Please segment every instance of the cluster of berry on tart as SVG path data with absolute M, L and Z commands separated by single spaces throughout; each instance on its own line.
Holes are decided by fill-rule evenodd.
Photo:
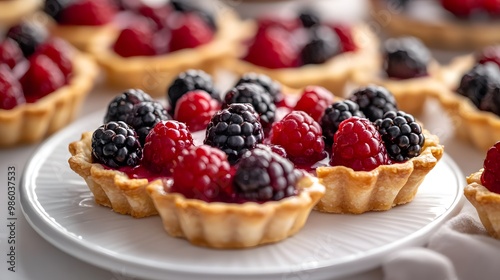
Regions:
M 63 39 L 49 36 L 44 26 L 32 21 L 24 21 L 9 28 L 0 42 L 0 131 L 9 131 L 8 136 L 0 141 L 0 146 L 8 146 L 23 142 L 35 142 L 60 128 L 73 119 L 77 112 L 83 99 L 90 90 L 97 70 L 95 65 L 90 59 L 76 51 Z M 25 132 L 21 131 L 22 126 L 31 128 Z

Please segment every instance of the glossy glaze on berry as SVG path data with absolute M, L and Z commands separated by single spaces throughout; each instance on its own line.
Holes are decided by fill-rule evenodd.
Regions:
M 425 76 L 428 75 L 427 69 L 431 56 L 429 51 L 425 45 L 418 39 L 414 37 L 404 37 L 400 38 L 391 38 L 387 40 L 384 45 L 384 70 L 388 77 L 399 79 L 407 79 Z
M 324 113 L 319 122 L 322 128 L 323 134 L 325 138 L 325 143 L 330 147 L 333 143 L 334 134 L 336 133 L 341 122 L 352 117 L 356 117 L 365 118 L 364 114 L 359 110 L 358 104 L 350 100 L 344 100 L 333 103 L 325 109 Z
M 53 62 L 50 58 L 43 54 L 38 54 L 30 57 L 29 62 L 30 62 L 28 70 L 25 73 L 20 79 L 25 97 L 28 103 L 33 103 L 58 89 L 66 84 L 66 78 L 55 62 Z
M 137 135 L 133 129 L 123 122 L 119 121 L 120 122 L 110 122 L 102 125 L 92 134 L 92 154 L 93 158 L 96 162 L 101 163 L 113 168 L 117 168 L 121 166 L 134 166 L 138 164 L 142 157 L 142 150 Z
M 335 134 L 330 163 L 333 166 L 344 166 L 349 167 L 356 171 L 369 171 L 374 169 L 381 165 L 386 165 L 390 163 L 384 143 L 379 133 L 374 125 L 369 120 L 357 117 L 353 117 L 341 122 L 338 130 Z
M 325 111 L 328 106 L 333 103 L 334 99 L 334 95 L 330 91 L 323 87 L 317 86 L 307 86 L 303 91 L 300 98 L 295 105 L 294 110 L 299 111 L 303 111 L 310 115 L 315 121 L 319 122 Z
M 384 114 L 389 111 L 397 111 L 396 101 L 393 95 L 386 88 L 379 86 L 370 86 L 361 88 L 354 91 L 348 99 L 351 100 L 358 104 L 359 108 L 363 113 L 370 121 L 374 121 L 383 117 Z
M 171 116 L 167 112 L 161 103 L 154 101 L 147 101 L 136 104 L 127 118 L 126 123 L 133 127 L 137 133 L 141 145 L 144 145 L 146 137 L 150 131 L 158 122 L 171 119 Z
M 500 160 L 499 162 L 500 156 L 500 142 L 498 142 L 490 148 L 487 152 L 484 162 L 483 166 L 484 170 L 481 176 L 481 183 L 489 190 L 496 193 L 500 194 Z
M 205 130 L 212 117 L 221 107 L 221 105 L 218 101 L 214 99 L 206 92 L 202 90 L 196 90 L 185 93 L 178 101 L 174 114 L 174 119 L 185 123 L 191 132 Z
M 402 111 L 394 112 L 396 111 L 391 111 L 384 114 L 383 118 L 375 121 L 374 124 L 381 135 L 387 149 L 388 155 L 393 161 L 402 162 L 414 157 L 420 155 L 425 139 L 420 124 L 416 122 L 413 116 Z
M 215 113 L 207 127 L 204 144 L 219 148 L 226 153 L 231 164 L 235 164 L 245 152 L 254 148 L 258 143 L 262 143 L 264 137 L 264 133 L 258 115 L 250 104 L 232 103 L 227 108 Z

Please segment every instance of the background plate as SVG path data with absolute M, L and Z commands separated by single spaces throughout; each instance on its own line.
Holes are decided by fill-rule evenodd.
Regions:
M 100 125 L 104 112 L 100 111 L 82 119 L 56 134 L 42 144 L 32 157 L 25 171 L 20 189 L 22 209 L 31 226 L 43 237 L 58 248 L 74 256 L 97 266 L 126 275 L 158 279 L 277 279 L 331 279 L 378 266 L 387 254 L 401 248 L 424 245 L 429 236 L 446 220 L 459 212 L 463 202 L 464 177 L 451 158 L 446 155 L 429 174 L 420 187 L 414 201 L 385 212 L 375 212 L 358 215 L 340 215 L 312 212 L 305 226 L 298 234 L 279 243 L 243 250 L 218 250 L 196 247 L 182 239 L 173 238 L 167 235 L 158 216 L 138 219 L 114 213 L 110 209 L 96 205 L 83 179 L 71 170 L 67 162 L 69 157 L 68 144 L 78 139 L 83 131 L 93 130 Z

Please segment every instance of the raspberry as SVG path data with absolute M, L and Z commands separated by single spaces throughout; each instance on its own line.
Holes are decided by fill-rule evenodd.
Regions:
M 142 150 L 137 135 L 133 129 L 123 122 L 119 121 L 120 122 L 110 122 L 102 125 L 92 134 L 92 156 L 95 161 L 106 165 L 113 168 L 117 168 L 121 166 L 134 166 L 138 164 L 142 156 Z
M 236 167 L 233 183 L 236 195 L 246 200 L 263 202 L 272 200 L 276 201 L 296 194 L 296 183 L 300 173 L 295 171 L 293 163 L 286 159 L 266 149 L 256 148 L 245 153 Z
M 63 74 L 67 83 L 69 81 L 69 77 L 73 70 L 73 68 L 70 57 L 70 48 L 69 44 L 65 41 L 61 39 L 57 38 L 53 38 L 41 45 L 40 45 L 35 54 L 43 54 L 50 58 L 59 68 Z
M 475 12 L 480 6 L 481 1 L 479 0 L 441 0 L 441 3 L 442 7 L 450 12 L 454 15 L 461 18 L 465 18 L 469 16 Z
M 484 97 L 492 87 L 500 81 L 500 68 L 494 62 L 488 62 L 484 64 L 477 64 L 461 78 L 460 84 L 457 90 L 458 93 L 468 98 L 479 108 L 482 101 Z
M 333 166 L 345 166 L 351 168 L 356 171 L 369 171 L 374 169 L 380 165 L 384 165 L 389 164 L 389 161 L 386 148 L 376 127 L 367 119 L 356 117 L 352 117 L 342 122 L 334 136 L 334 141 L 330 163 Z
M 169 26 L 171 31 L 171 38 L 169 47 L 170 51 L 175 51 L 192 48 L 205 44 L 211 41 L 214 36 L 214 32 L 211 28 L 198 14 L 193 12 L 183 13 L 176 12 L 172 13 Z
M 254 109 L 258 114 L 260 118 L 260 122 L 265 131 L 271 126 L 274 121 L 276 113 L 276 106 L 273 101 L 271 96 L 267 93 L 263 87 L 257 84 L 244 83 L 235 87 L 226 93 L 222 107 L 223 108 L 227 108 L 229 104 L 238 103 L 247 103 L 252 105 Z
M 379 132 L 385 144 L 389 157 L 397 162 L 402 162 L 419 155 L 425 141 L 425 138 L 422 132 L 422 127 L 415 120 L 413 116 L 402 111 L 395 112 L 391 111 L 384 114 L 383 118 L 375 121 L 374 124 Z
M 384 69 L 388 77 L 399 79 L 406 79 L 424 76 L 427 76 L 427 66 L 431 57 L 430 53 L 426 46 L 418 39 L 414 37 L 404 37 L 400 38 L 391 38 L 387 40 L 384 45 Z
M 185 124 L 174 120 L 159 121 L 150 131 L 145 140 L 143 151 L 143 164 L 151 170 L 159 174 L 168 175 L 172 174 L 172 168 L 175 162 L 182 151 L 193 145 L 193 139 Z
M 282 146 L 287 153 L 289 159 L 296 164 L 301 165 L 310 165 L 315 163 L 320 160 L 324 159 L 327 155 L 324 151 L 324 141 L 322 137 L 322 130 L 319 124 L 309 115 L 302 111 L 293 111 L 288 114 L 280 121 L 275 123 L 271 129 L 270 138 L 270 142 L 273 144 Z
M 48 37 L 48 32 L 42 24 L 24 22 L 12 27 L 7 31 L 6 36 L 16 41 L 23 54 L 26 58 L 30 56 L 35 52 L 39 45 L 46 41 Z
M 247 54 L 243 59 L 253 64 L 267 68 L 274 69 L 283 68 L 298 67 L 299 63 L 298 56 L 299 52 L 298 47 L 291 42 L 291 34 L 283 28 L 272 26 L 264 29 L 260 29 L 249 46 Z
M 342 52 L 346 52 L 355 51 L 357 48 L 356 42 L 355 42 L 353 37 L 351 28 L 349 26 L 337 24 L 332 27 L 333 29 L 336 33 L 339 38 L 341 45 L 341 50 Z
M 23 54 L 17 43 L 12 39 L 10 38 L 5 38 L 3 42 L 0 43 L 0 64 L 5 64 L 11 69 L 13 69 L 17 64 L 19 62 L 23 59 Z
M 495 143 L 487 152 L 484 162 L 483 166 L 484 170 L 481 176 L 481 182 L 489 191 L 494 192 L 500 194 L 500 161 L 498 160 L 500 157 L 500 142 Z
M 277 18 L 268 16 L 264 16 L 257 19 L 257 23 L 259 31 L 264 30 L 268 28 L 280 28 L 284 30 L 285 31 L 291 32 L 295 31 L 300 28 L 302 24 L 301 25 L 300 19 L 294 18 L 293 17 L 287 18 Z
M 8 66 L 0 64 L 0 109 L 4 109 L 7 110 L 12 109 L 17 106 L 26 103 L 25 97 L 24 97 L 21 84 L 18 81 L 13 75 Z
M 226 153 L 231 164 L 235 164 L 239 159 L 243 153 L 254 148 L 259 143 L 263 143 L 264 135 L 258 115 L 250 104 L 233 103 L 226 108 L 216 113 L 212 118 L 207 127 L 204 143 L 220 149 Z
M 336 133 L 341 122 L 354 116 L 364 118 L 364 114 L 359 110 L 359 106 L 354 102 L 350 100 L 345 100 L 336 102 L 326 108 L 323 116 L 321 117 L 320 122 L 325 139 L 325 143 L 332 146 L 333 142 L 334 134 Z
M 168 5 L 152 6 L 145 3 L 142 3 L 138 9 L 138 13 L 145 17 L 149 18 L 150 19 L 155 23 L 156 29 L 157 30 L 167 27 L 167 20 L 172 12 L 172 8 Z
M 116 6 L 108 0 L 82 0 L 78 1 L 74 1 L 67 6 L 59 14 L 58 23 L 66 25 L 79 25 L 96 26 L 105 24 L 111 22 L 116 14 L 117 13 Z
M 374 121 L 383 117 L 384 114 L 389 111 L 397 111 L 397 107 L 395 99 L 391 92 L 389 92 L 385 87 L 371 85 L 367 87 L 356 90 L 348 99 L 358 103 L 360 109 L 364 114 L 370 121 Z
M 482 0 L 480 4 L 481 4 L 482 8 L 486 11 L 492 16 L 496 16 L 500 15 L 500 2 L 497 0 Z
M 254 83 L 259 85 L 263 87 L 271 96 L 275 104 L 280 102 L 283 98 L 283 95 L 281 91 L 281 84 L 278 82 L 273 80 L 268 76 L 264 74 L 261 74 L 253 72 L 248 72 L 241 76 L 241 77 L 235 85 L 235 87 L 241 84 L 246 83 Z
M 147 101 L 136 104 L 127 118 L 126 123 L 133 127 L 137 133 L 141 145 L 144 145 L 145 139 L 149 132 L 158 122 L 171 119 L 171 118 L 166 111 L 163 106 L 159 102 L 155 101 Z
M 212 98 L 209 94 L 202 90 L 196 90 L 184 94 L 178 101 L 174 115 L 174 119 L 185 123 L 191 132 L 197 131 L 205 129 L 213 116 L 220 108 L 220 103 Z
M 26 73 L 20 79 L 27 102 L 32 103 L 61 87 L 66 83 L 64 75 L 57 65 L 48 57 L 42 54 L 30 56 L 30 65 Z
M 328 106 L 333 103 L 334 97 L 333 93 L 332 93 L 325 88 L 318 86 L 307 86 L 303 91 L 301 97 L 295 105 L 294 110 L 298 111 L 300 110 L 305 112 L 311 116 L 315 121 L 319 122 L 320 119 Z
M 113 46 L 114 52 L 123 57 L 144 56 L 153 56 L 162 53 L 167 52 L 168 46 L 168 35 L 164 35 L 165 31 L 162 30 L 155 32 L 151 26 L 150 22 L 142 18 L 135 20 L 120 32 Z
M 310 39 L 302 49 L 300 53 L 301 60 L 303 65 L 310 64 L 320 64 L 325 62 L 337 54 L 341 52 L 341 47 L 339 38 L 337 34 L 332 30 L 326 26 L 317 26 L 309 30 Z
M 179 74 L 174 80 L 169 87 L 167 91 L 167 98 L 169 102 L 170 106 L 170 111 L 175 113 L 175 108 L 178 100 L 181 96 L 188 92 L 195 90 L 203 90 L 211 95 L 213 99 L 220 101 L 220 95 L 217 89 L 215 89 L 211 76 L 205 72 L 201 70 L 190 69 L 186 71 Z
M 104 122 L 115 121 L 127 121 L 128 115 L 132 112 L 134 105 L 144 102 L 149 101 L 153 101 L 150 95 L 139 89 L 128 89 L 121 94 L 115 97 L 109 104 L 104 118 Z
M 181 193 L 187 198 L 191 198 L 203 200 L 208 202 L 215 201 L 226 201 L 232 194 L 230 183 L 231 177 L 231 168 L 225 153 L 218 149 L 207 145 L 202 145 L 197 147 L 193 146 L 188 149 L 183 150 L 176 163 L 173 169 L 173 184 L 171 188 L 171 192 Z

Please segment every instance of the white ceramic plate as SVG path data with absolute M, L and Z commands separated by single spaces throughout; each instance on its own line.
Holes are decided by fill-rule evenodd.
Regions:
M 378 266 L 389 253 L 405 247 L 423 245 L 431 234 L 447 219 L 459 212 L 463 202 L 462 188 L 465 184 L 464 177 L 449 156 L 445 156 L 426 178 L 413 202 L 385 212 L 376 212 L 359 215 L 338 215 L 313 212 L 302 230 L 294 236 L 278 243 L 245 250 L 218 250 L 196 247 L 184 240 L 170 237 L 164 232 L 159 216 L 137 219 L 114 213 L 110 209 L 96 205 L 83 179 L 71 170 L 67 162 L 69 156 L 68 143 L 79 139 L 81 132 L 97 128 L 101 122 L 104 112 L 97 112 L 69 126 L 46 141 L 34 154 L 25 170 L 20 192 L 22 209 L 31 226 L 43 237 L 58 248 L 84 261 L 120 274 L 155 279 L 330 279 L 365 270 Z

